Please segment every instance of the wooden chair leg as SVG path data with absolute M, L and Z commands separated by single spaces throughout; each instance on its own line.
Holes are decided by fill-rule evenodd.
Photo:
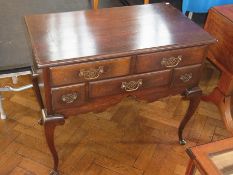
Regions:
M 228 131 L 233 135 L 233 120 L 231 112 L 231 101 L 233 89 L 233 79 L 232 74 L 226 71 L 225 71 L 223 72 L 222 73 L 220 79 L 217 86 L 209 95 L 201 97 L 203 98 L 201 99 L 208 102 L 212 102 L 216 105 L 217 105 L 221 113 L 222 118 Z
M 98 9 L 99 0 L 92 0 L 93 8 L 94 9 Z M 149 4 L 149 1 L 151 0 L 144 0 L 144 4 Z
M 193 175 L 194 173 L 195 168 L 195 164 L 194 164 L 193 160 L 190 160 L 188 166 L 186 170 L 185 175 Z
M 207 102 L 211 102 L 218 106 L 218 105 L 220 102 L 221 101 L 224 99 L 224 94 L 222 94 L 220 90 L 219 90 L 217 86 L 210 94 L 202 96 L 201 99 L 202 100 Z
M 221 116 L 228 131 L 233 135 L 233 120 L 231 112 L 231 100 L 232 96 L 226 96 L 222 93 L 218 87 L 217 87 L 208 95 L 207 96 L 203 96 L 202 99 L 204 101 L 211 102 L 218 106 L 219 109 L 221 113 Z
M 233 135 L 233 120 L 231 112 L 231 96 L 227 96 L 229 97 L 226 97 L 222 100 L 218 106 L 221 113 L 222 118 L 228 131 Z
M 97 10 L 95 9 L 98 9 L 99 0 L 92 0 L 93 8 L 93 9 Z

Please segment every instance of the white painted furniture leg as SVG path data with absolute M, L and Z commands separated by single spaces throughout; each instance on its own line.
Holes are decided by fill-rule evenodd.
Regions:
M 13 76 L 12 79 L 13 84 L 17 84 L 18 82 L 18 76 Z
M 2 89 L 0 86 L 0 92 L 11 92 L 9 91 L 17 92 L 32 88 L 33 86 L 32 84 L 28 84 L 30 85 L 26 85 L 18 88 L 13 88 L 9 86 L 2 87 Z M 2 102 L 3 98 L 1 94 L 0 95 L 0 111 L 1 119 L 6 119 L 6 115 L 3 108 Z
M 31 86 L 33 85 L 28 85 L 26 86 L 20 87 L 20 88 L 4 87 L 0 87 L 0 119 L 7 119 L 6 114 L 3 108 L 3 102 L 2 104 L 3 98 L 1 94 L 1 92 L 10 91 L 17 91 L 15 92 L 25 90 L 33 87 Z M 0 74 L 0 78 L 10 78 L 11 76 L 13 83 L 13 84 L 17 84 L 18 82 L 18 76 L 33 74 L 32 73 L 31 69 L 26 71 L 12 73 Z
M 192 19 L 193 15 L 193 12 L 189 12 L 188 14 L 188 18 L 191 19 Z
M 3 103 L 2 105 L 3 98 L 1 94 L 0 95 L 0 115 L 2 120 L 6 119 L 6 115 L 4 110 L 3 107 Z

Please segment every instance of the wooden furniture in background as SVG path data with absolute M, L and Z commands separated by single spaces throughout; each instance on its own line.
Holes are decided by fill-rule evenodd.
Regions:
M 207 56 L 212 63 L 221 71 L 221 77 L 219 81 L 217 86 L 210 95 L 203 97 L 203 100 L 212 102 L 216 104 L 219 108 L 221 112 L 222 117 L 227 129 L 233 134 L 233 121 L 231 113 L 231 101 L 233 90 L 233 5 L 226 5 L 224 6 L 220 6 L 212 8 L 209 13 L 205 27 L 205 30 L 215 37 L 216 37 L 218 41 L 217 44 L 211 46 L 208 52 Z
M 93 0 L 93 9 L 98 9 L 99 0 Z
M 96 112 L 102 111 L 108 107 L 117 103 L 127 96 L 133 96 L 138 99 L 152 101 L 169 95 L 182 94 L 190 101 L 189 107 L 186 114 L 180 124 L 178 131 L 180 144 L 185 144 L 182 133 L 185 126 L 197 108 L 202 93 L 198 86 L 199 81 L 208 45 L 216 41 L 211 36 L 200 27 L 196 25 L 169 4 L 165 3 L 146 6 L 133 6 L 118 8 L 103 9 L 96 11 L 84 11 L 26 16 L 25 18 L 31 40 L 34 56 L 35 66 L 38 73 L 38 79 L 34 78 L 34 86 L 37 87 L 37 97 L 40 103 L 43 113 L 43 117 L 41 122 L 44 126 L 46 139 L 54 160 L 54 168 L 52 174 L 57 174 L 58 170 L 58 156 L 54 144 L 54 131 L 57 125 L 61 125 L 65 123 L 65 118 L 72 114 L 86 113 L 91 111 Z M 40 83 L 40 92 L 38 93 L 38 86 Z
M 195 172 L 195 168 L 197 168 L 199 172 L 203 175 L 231 175 L 233 172 L 233 158 L 232 160 L 233 154 L 233 138 L 230 138 L 214 142 L 207 144 L 197 146 L 187 149 L 187 152 L 191 159 L 188 166 L 186 171 L 186 175 L 193 175 Z
M 99 0 L 92 0 L 93 8 L 94 9 L 98 9 Z M 149 4 L 149 1 L 151 0 L 144 0 L 144 4 Z
M 208 13 L 209 9 L 210 9 L 215 6 L 217 6 L 229 4 L 233 4 L 233 0 L 204 0 L 206 1 L 200 0 L 194 0 L 196 1 L 190 0 L 183 0 L 182 5 L 182 11 L 184 15 L 187 11 L 193 13 Z

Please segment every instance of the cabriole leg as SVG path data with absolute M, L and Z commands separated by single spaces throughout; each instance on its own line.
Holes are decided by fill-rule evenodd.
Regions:
M 186 125 L 193 115 L 197 108 L 200 102 L 201 97 L 202 93 L 201 89 L 199 87 L 195 87 L 191 89 L 187 89 L 184 95 L 185 99 L 188 99 L 190 101 L 189 106 L 185 115 L 182 121 L 181 122 L 178 130 L 179 142 L 181 145 L 185 145 L 186 143 L 186 142 L 183 138 L 183 131 Z
M 54 140 L 54 134 L 56 126 L 61 125 L 63 125 L 65 123 L 64 116 L 56 114 L 54 115 L 48 115 L 47 117 L 44 111 L 42 111 L 43 115 L 42 123 L 44 126 L 44 130 L 47 143 L 48 146 L 51 153 L 53 157 L 54 164 L 53 169 L 50 174 L 51 175 L 58 175 L 58 166 L 59 160 L 57 152 L 55 147 Z
M 53 169 L 50 174 L 51 175 L 59 175 L 58 168 L 59 159 L 58 156 L 55 146 L 54 141 L 54 134 L 56 126 L 61 125 L 62 125 L 65 123 L 64 116 L 57 114 L 51 115 L 47 115 L 45 109 L 44 111 L 44 106 L 40 91 L 39 86 L 38 78 L 38 74 L 37 74 L 33 72 L 32 74 L 32 78 L 33 88 L 39 104 L 41 109 L 42 109 L 42 117 L 39 121 L 39 124 L 44 125 L 44 130 L 47 144 L 52 155 L 54 163 Z

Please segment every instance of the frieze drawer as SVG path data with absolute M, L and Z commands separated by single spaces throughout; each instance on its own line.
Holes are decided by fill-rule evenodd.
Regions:
M 90 98 L 93 98 L 106 96 L 124 93 L 137 91 L 148 88 L 152 88 L 161 86 L 165 86 L 169 84 L 171 77 L 171 73 L 170 69 L 165 71 L 155 72 L 137 75 L 135 75 L 119 78 L 114 78 L 114 79 L 98 81 L 94 82 L 90 82 L 90 90 L 89 94 Z
M 130 71 L 130 63 L 131 57 L 125 57 L 121 58 L 118 58 L 100 61 L 90 62 L 85 63 L 68 65 L 64 66 L 52 67 L 51 70 L 51 80 L 52 86 L 58 86 L 62 85 L 75 84 L 80 82 L 97 80 L 102 79 L 113 77 L 123 76 L 124 75 L 128 75 Z
M 167 69 L 185 66 L 186 65 L 198 64 L 202 63 L 204 57 L 205 51 L 205 47 L 195 47 L 191 48 L 179 49 L 169 51 L 159 52 L 146 54 L 142 54 L 137 56 L 136 67 L 136 72 L 139 73 L 154 71 L 159 70 Z
M 53 109 L 55 110 L 59 109 L 63 109 L 65 107 L 72 107 L 80 105 L 84 103 L 85 101 L 85 84 L 83 83 L 81 84 L 79 84 L 71 86 L 66 86 L 58 88 L 52 88 L 52 99 Z

